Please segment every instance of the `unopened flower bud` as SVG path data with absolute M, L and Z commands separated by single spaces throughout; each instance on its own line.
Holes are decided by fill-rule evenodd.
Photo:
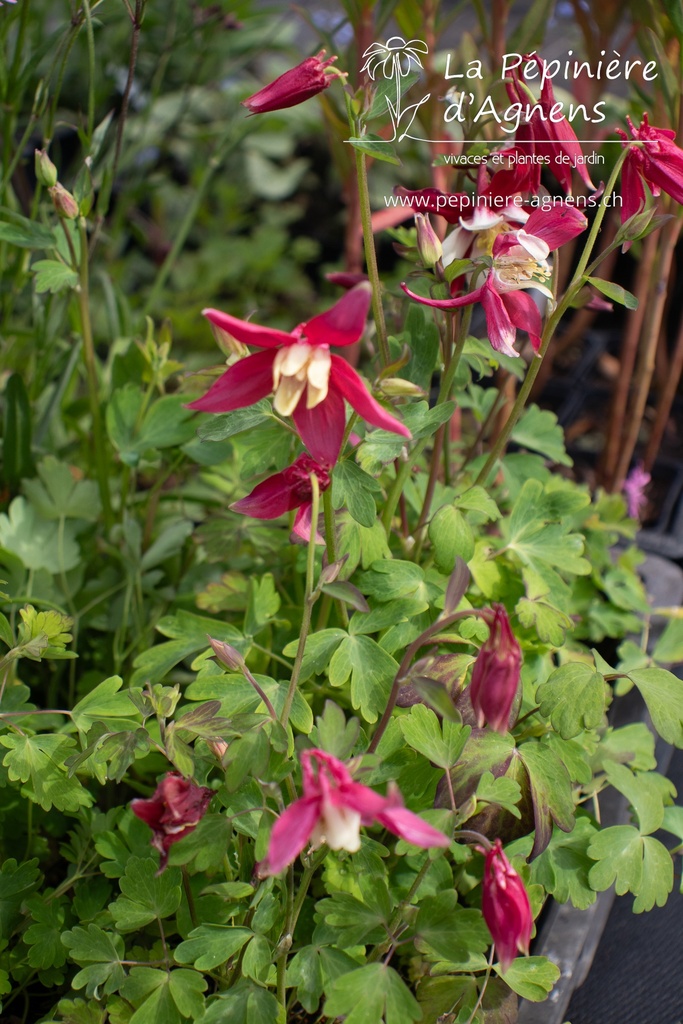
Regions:
M 482 914 L 492 937 L 503 972 L 507 971 L 518 951 L 528 954 L 533 918 L 528 896 L 523 881 L 510 863 L 503 850 L 500 839 L 496 839 L 493 845 L 485 855 L 482 897 Z
M 51 198 L 56 211 L 60 217 L 72 220 L 79 216 L 79 207 L 74 197 L 59 182 L 48 189 Z
M 520 684 L 521 650 L 512 632 L 504 605 L 496 604 L 493 608 L 488 639 L 481 646 L 474 665 L 470 689 L 470 698 L 480 728 L 486 724 L 497 732 L 505 733 L 509 726 L 510 715 Z
M 419 254 L 423 264 L 427 268 L 433 268 L 438 261 L 442 259 L 443 253 L 441 242 L 430 222 L 428 216 L 420 213 L 415 213 L 415 220 L 417 231 L 417 246 Z
M 317 55 L 308 58 L 295 67 L 289 70 L 265 87 L 242 102 L 251 114 L 280 110 L 299 104 L 327 88 L 331 83 L 335 73 L 329 70 L 329 66 L 338 59 L 334 56 L 322 61 L 325 51 L 321 50 Z
M 206 741 L 207 745 L 220 761 L 228 750 L 228 745 L 226 741 L 219 739 L 207 739 Z
M 56 185 L 57 181 L 57 169 L 50 159 L 45 149 L 41 150 L 35 149 L 35 172 L 38 182 L 45 187 L 52 187 Z
M 221 641 L 208 637 L 209 642 L 218 660 L 232 672 L 237 672 L 241 671 L 245 664 L 244 659 L 238 650 L 234 647 L 226 642 Z
M 212 322 L 210 322 L 211 330 L 218 345 L 222 352 L 227 356 L 234 355 L 241 358 L 249 355 L 249 351 L 248 347 L 226 331 Z
M 425 394 L 424 390 L 416 384 L 404 378 L 390 377 L 385 377 L 381 383 L 381 389 L 384 394 L 388 396 L 410 396 L 423 397 Z

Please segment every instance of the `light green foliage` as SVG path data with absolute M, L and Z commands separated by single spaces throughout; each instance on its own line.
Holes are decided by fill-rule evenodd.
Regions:
M 168 869 L 158 876 L 156 862 L 150 858 L 143 860 L 137 857 L 132 857 L 127 861 L 125 875 L 119 880 L 122 894 L 110 907 L 118 932 L 137 931 L 153 920 L 165 918 L 175 913 L 180 903 L 181 893 L 179 872 L 175 869 Z
M 419 1021 L 423 1015 L 421 1009 L 405 984 L 394 970 L 381 964 L 371 964 L 342 975 L 331 986 L 324 1007 L 325 1014 L 329 1016 L 345 1015 L 346 1024 L 379 1024 L 384 1021 L 388 1024 L 404 1024 L 409 1021 Z
M 560 976 L 560 968 L 546 957 L 538 956 L 533 956 L 526 958 L 517 957 L 505 973 L 500 972 L 498 965 L 494 965 L 494 969 L 517 994 L 526 999 L 534 1002 L 543 1001 L 547 996 Z
M 400 725 L 407 743 L 433 763 L 447 770 L 453 767 L 463 750 L 471 731 L 470 727 L 464 726 L 454 721 L 445 720 L 439 724 L 436 714 L 430 709 L 418 704 L 411 709 L 410 716 L 400 719 Z
M 588 855 L 597 862 L 589 871 L 589 882 L 594 889 L 601 892 L 614 883 L 618 896 L 630 892 L 636 895 L 632 909 L 637 913 L 651 909 L 656 904 L 662 907 L 673 887 L 673 863 L 666 847 L 652 836 L 642 835 L 635 827 L 624 825 L 609 827 L 598 833 L 591 841 L 588 848 Z
M 492 233 L 430 277 L 419 264 L 412 220 L 387 229 L 400 262 L 382 260 L 382 281 L 365 326 L 327 272 L 362 253 L 353 209 L 367 211 L 363 174 L 355 196 L 352 165 L 366 158 L 373 218 L 396 185 L 417 188 L 429 178 L 414 137 L 427 126 L 417 66 L 397 84 L 383 63 L 360 93 L 342 85 L 359 53 L 334 32 L 337 79 L 316 99 L 252 118 L 233 116 L 246 96 L 292 67 L 298 43 L 293 22 L 258 4 L 173 4 L 61 4 L 0 1 L 1 259 L 0 502 L 0 1015 L 74 1024 L 285 1024 L 321 1018 L 357 1024 L 512 1024 L 519 999 L 543 1000 L 558 976 L 545 958 L 519 956 L 505 973 L 488 969 L 491 936 L 481 914 L 483 850 L 468 828 L 502 840 L 527 889 L 535 918 L 548 896 L 586 909 L 610 885 L 632 894 L 636 912 L 665 902 L 679 864 L 654 835 L 683 839 L 683 810 L 656 763 L 654 737 L 643 723 L 613 727 L 610 711 L 630 689 L 639 689 L 661 738 L 683 746 L 683 690 L 663 665 L 683 659 L 680 608 L 650 609 L 625 499 L 577 484 L 556 413 L 531 403 L 502 434 L 513 385 L 535 376 L 541 361 L 494 351 L 478 308 L 445 313 L 402 298 L 399 282 L 436 299 L 480 287 L 493 267 Z M 518 719 L 503 736 L 477 724 L 469 689 L 472 665 L 489 633 L 485 610 L 504 605 L 523 656 Z M 316 458 L 315 417 L 330 442 L 344 409 L 348 432 L 320 501 L 317 544 L 291 538 L 297 502 L 309 500 L 307 479 L 271 494 L 273 521 L 236 513 L 232 506 L 307 451 Z M 380 28 L 389 12 L 406 41 L 423 39 L 424 5 L 342 1 L 335 10 L 357 42 L 361 6 Z M 294 416 L 273 411 L 285 360 L 266 329 L 279 329 L 294 361 L 312 354 L 303 344 L 353 342 L 335 353 L 325 397 L 326 348 L 299 371 Z M 507 52 L 542 53 L 551 0 L 533 0 L 504 41 Z M 411 435 L 377 429 L 347 402 L 349 369 L 357 364 L 362 385 Z M 411 814 L 449 835 L 447 848 L 422 848 L 400 836 Z M 459 31 L 456 11 L 454 62 L 463 69 L 482 55 L 482 25 Z M 654 56 L 666 54 L 682 20 L 668 1 L 664 18 L 650 19 Z M 201 313 L 216 306 L 252 340 L 250 359 L 229 330 L 212 333 Z M 631 822 L 604 828 L 597 819 L 606 789 L 617 792 Z M 654 98 L 676 121 L 674 76 L 663 60 Z M 47 188 L 54 177 L 74 196 L 79 215 L 60 220 Z M 629 308 L 634 300 L 620 285 L 592 276 L 591 285 Z M 229 412 L 197 412 L 188 407 L 220 380 L 215 406 Z M 268 875 L 274 841 L 290 842 L 281 872 Z M 237 650 L 232 670 L 212 652 L 209 636 Z M 152 801 L 153 830 L 129 806 L 134 797 Z M 630 238 L 655 226 L 647 211 L 625 226 Z M 26 141 L 40 145 L 36 186 L 26 162 Z M 112 68 L 127 101 L 111 113 Z M 313 747 L 339 759 L 343 766 L 303 757 Z M 475 186 L 454 164 L 452 191 Z M 494 135 L 468 150 L 476 158 L 496 146 Z M 352 209 L 347 218 L 336 199 L 340 181 Z M 477 91 L 489 94 L 496 76 L 487 69 Z M 581 303 L 585 284 L 554 306 Z M 662 617 L 671 621 L 653 647 L 649 640 Z M 158 847 L 165 838 L 169 864 L 159 873 Z M 76 126 L 65 146 L 59 125 Z
M 92 796 L 76 778 L 67 776 L 65 763 L 66 757 L 74 748 L 76 742 L 68 736 L 56 734 L 31 735 L 0 735 L 0 744 L 9 749 L 2 762 L 7 769 L 9 780 L 22 782 L 22 793 L 48 811 L 54 806 L 60 810 L 75 813 L 93 803 Z

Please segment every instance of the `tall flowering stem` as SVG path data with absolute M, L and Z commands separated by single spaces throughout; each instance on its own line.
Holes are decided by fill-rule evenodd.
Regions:
M 383 366 L 389 365 L 390 359 L 386 325 L 381 297 L 381 288 L 372 225 L 366 161 L 366 155 L 356 148 L 355 155 L 361 221 L 363 230 L 364 246 L 368 277 L 372 287 L 372 308 L 376 329 L 381 361 Z M 357 125 L 357 134 L 361 130 Z
M 310 630 L 312 613 L 315 569 L 315 552 L 320 504 L 320 492 L 318 479 L 315 473 L 311 472 L 310 476 L 311 486 L 311 525 L 308 546 L 306 580 L 302 622 L 297 651 L 290 681 L 281 717 L 282 725 L 287 725 L 299 679 L 307 638 Z
M 402 493 L 415 461 L 431 441 L 431 436 L 421 439 L 409 453 L 408 459 L 402 463 L 388 494 L 382 517 L 382 521 L 385 531 L 389 534 L 393 517 L 400 497 Z M 449 363 L 443 374 L 440 388 L 436 403 L 437 407 L 448 400 L 468 333 L 471 316 L 471 307 L 466 310 L 462 320 L 457 340 Z
M 546 322 L 541 338 L 541 345 L 527 372 L 509 416 L 476 480 L 475 485 L 485 485 L 493 469 L 507 445 L 513 430 L 526 404 L 542 364 L 545 355 L 561 319 L 574 297 L 585 283 L 588 264 L 610 200 L 614 192 L 620 172 L 628 151 L 624 150 L 616 161 L 594 220 L 584 249 L 573 277 L 564 295 Z
M 105 520 L 108 526 L 112 524 L 112 515 L 107 458 L 99 399 L 99 385 L 96 364 L 89 300 L 89 252 L 86 222 L 84 217 L 79 217 L 80 255 L 78 299 L 80 313 L 84 360 L 87 374 L 98 487 Z

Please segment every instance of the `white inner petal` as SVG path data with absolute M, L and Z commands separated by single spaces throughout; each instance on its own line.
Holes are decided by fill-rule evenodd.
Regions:
M 519 229 L 516 233 L 516 237 L 518 244 L 522 246 L 531 257 L 539 262 L 547 259 L 550 251 L 548 244 L 542 239 L 527 233 L 524 229 Z
M 274 409 L 281 415 L 291 415 L 306 391 L 306 408 L 311 409 L 320 404 L 326 397 L 328 392 L 331 358 L 328 347 L 322 346 L 312 346 L 304 342 L 297 342 L 280 349 L 276 354 L 273 364 Z
M 346 807 L 336 807 L 330 804 L 326 803 L 318 826 L 321 836 L 330 848 L 335 850 L 344 849 L 350 852 L 357 852 L 360 847 L 360 832 L 361 814 Z

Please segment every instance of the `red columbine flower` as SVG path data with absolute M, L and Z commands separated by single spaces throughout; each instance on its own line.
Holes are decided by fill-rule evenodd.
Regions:
M 310 536 L 312 491 L 311 474 L 315 474 L 321 492 L 327 490 L 331 482 L 330 467 L 319 463 L 309 455 L 302 454 L 286 469 L 269 477 L 255 487 L 251 493 L 230 506 L 231 510 L 261 519 L 274 519 L 295 508 L 298 510 L 293 527 L 293 533 L 307 542 Z
M 517 70 L 512 70 L 505 86 L 512 102 L 531 107 L 531 117 L 516 133 L 516 140 L 531 143 L 522 147 L 523 152 L 548 158 L 548 166 L 566 193 L 571 193 L 571 168 L 575 168 L 589 189 L 596 191 L 585 165 L 581 148 L 575 133 L 568 120 L 562 115 L 557 118 L 562 109 L 555 98 L 551 80 L 547 78 L 543 83 L 539 102 L 534 102 Z M 519 165 L 518 171 L 513 167 L 513 174 L 518 173 L 524 185 L 516 185 L 514 180 L 506 180 L 506 187 L 514 192 L 528 190 L 535 192 L 540 184 L 541 164 L 530 160 L 527 166 Z M 534 61 L 542 73 L 546 62 L 537 56 L 528 55 L 523 58 L 525 62 Z
M 480 728 L 486 723 L 497 732 L 505 733 L 509 725 L 510 714 L 518 691 L 520 680 L 521 652 L 519 645 L 512 631 L 504 605 L 496 604 L 489 615 L 489 636 L 480 649 L 474 664 L 469 695 Z
M 292 415 L 300 436 L 314 458 L 322 464 L 334 465 L 340 452 L 346 421 L 344 398 L 361 417 L 373 425 L 409 437 L 411 433 L 371 396 L 356 371 L 341 357 L 330 353 L 330 347 L 351 345 L 361 338 L 371 298 L 370 284 L 359 284 L 343 295 L 331 309 L 299 325 L 290 333 L 253 324 L 213 309 L 204 309 L 204 315 L 215 325 L 242 342 L 263 349 L 235 363 L 217 380 L 203 397 L 190 404 L 189 408 L 212 412 L 227 412 L 250 405 L 274 392 L 274 409 L 282 415 Z
M 533 920 L 529 899 L 523 882 L 506 857 L 500 839 L 496 839 L 493 845 L 485 854 L 482 900 L 482 913 L 493 940 L 503 971 L 507 971 L 518 951 L 528 955 Z
M 492 245 L 493 265 L 486 273 L 483 283 L 467 295 L 448 299 L 430 299 L 414 294 L 403 282 L 401 286 L 408 296 L 423 304 L 442 309 L 452 309 L 481 301 L 485 313 L 489 338 L 493 348 L 510 356 L 518 355 L 512 346 L 516 338 L 516 330 L 521 329 L 528 333 L 535 351 L 539 351 L 541 344 L 541 316 L 535 302 L 524 290 L 532 288 L 542 292 L 552 301 L 553 296 L 546 283 L 551 275 L 551 267 L 547 259 L 549 253 L 581 233 L 587 226 L 587 219 L 577 208 L 570 205 L 557 205 L 548 210 L 539 207 L 530 215 L 523 228 L 498 234 Z
M 159 873 L 165 869 L 171 845 L 193 832 L 206 811 L 213 794 L 212 790 L 198 785 L 178 773 L 172 772 L 163 777 L 151 799 L 134 799 L 131 803 L 132 812 L 154 830 L 151 844 L 160 852 L 160 862 Z
M 634 140 L 642 145 L 636 145 L 628 140 L 625 132 L 617 130 L 629 151 L 622 168 L 622 198 L 621 219 L 623 223 L 642 209 L 646 198 L 643 181 L 647 183 L 653 195 L 658 196 L 662 190 L 672 197 L 678 204 L 683 204 L 683 152 L 674 142 L 676 136 L 674 131 L 649 125 L 648 114 L 644 113 L 640 126 L 637 130 L 628 116 L 627 121 Z
M 335 74 L 326 70 L 338 58 L 334 55 L 323 62 L 325 50 L 321 50 L 316 56 L 309 57 L 242 102 L 251 114 L 267 112 L 287 108 L 301 103 L 324 90 L 330 85 Z
M 451 841 L 448 837 L 405 808 L 395 786 L 385 798 L 363 785 L 355 782 L 344 764 L 334 756 L 316 748 L 302 752 L 303 796 L 292 803 L 277 820 L 271 833 L 267 856 L 258 868 L 261 876 L 276 875 L 296 859 L 309 842 L 315 847 L 326 843 L 332 849 L 345 849 L 353 853 L 360 848 L 360 824 L 368 825 L 375 821 L 413 845 L 424 847 L 447 847 Z

